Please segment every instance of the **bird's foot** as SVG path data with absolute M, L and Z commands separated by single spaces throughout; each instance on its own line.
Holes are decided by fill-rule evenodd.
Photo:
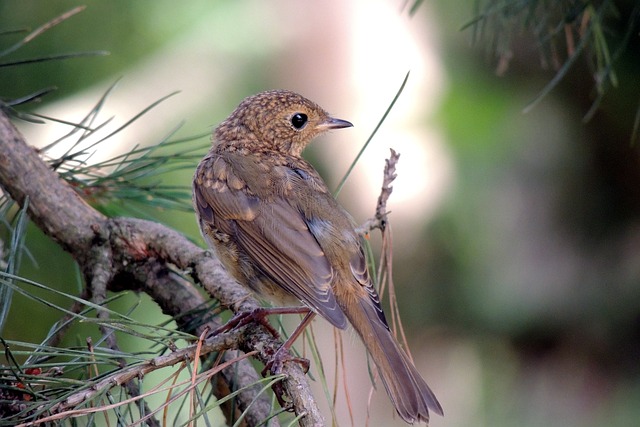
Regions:
M 262 371 L 262 377 L 266 376 L 269 372 L 273 375 L 277 375 L 281 373 L 286 362 L 294 362 L 300 364 L 305 374 L 309 371 L 310 363 L 308 359 L 292 356 L 284 345 L 278 349 L 267 363 Z M 282 381 L 278 381 L 272 385 L 272 389 L 280 407 L 287 411 L 294 411 L 293 403 L 285 398 L 287 394 L 283 386 Z
M 283 386 L 282 381 L 278 381 L 272 385 L 272 389 L 280 407 L 285 411 L 289 412 L 293 412 L 295 408 L 294 407 L 293 402 L 285 398 L 286 392 Z
M 261 324 L 274 338 L 279 339 L 280 335 L 278 331 L 269 324 L 267 317 L 272 311 L 269 309 L 260 307 L 250 311 L 240 312 L 235 314 L 228 322 L 215 330 L 210 334 L 213 336 L 241 327 L 253 322 Z
M 308 359 L 292 356 L 289 352 L 287 347 L 283 345 L 274 353 L 270 360 L 266 362 L 264 369 L 262 371 L 262 375 L 265 376 L 269 372 L 273 375 L 277 375 L 281 373 L 285 362 L 294 362 L 299 364 L 302 368 L 305 374 L 309 371 L 310 363 Z
M 296 307 L 264 308 L 260 307 L 250 311 L 238 313 L 225 324 L 212 332 L 212 336 L 232 330 L 246 325 L 253 322 L 261 324 L 275 339 L 279 339 L 281 334 L 268 323 L 267 316 L 273 314 L 306 314 L 304 319 L 285 343 L 276 350 L 266 363 L 261 376 L 266 376 L 269 372 L 273 375 L 277 375 L 281 374 L 285 363 L 291 361 L 299 364 L 302 368 L 305 374 L 309 371 L 310 363 L 308 359 L 293 356 L 288 352 L 294 341 L 306 326 L 314 318 L 314 313 L 305 307 Z M 286 393 L 281 381 L 277 381 L 272 387 L 275 395 L 281 407 L 288 411 L 292 411 L 293 407 L 292 403 L 285 399 Z

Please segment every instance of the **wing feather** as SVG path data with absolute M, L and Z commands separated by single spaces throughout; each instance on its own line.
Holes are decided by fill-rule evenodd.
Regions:
M 195 205 L 200 214 L 201 220 L 209 223 L 211 227 L 230 235 L 241 253 L 247 256 L 262 273 L 339 328 L 346 328 L 347 319 L 336 301 L 332 286 L 334 271 L 320 245 L 310 229 L 303 214 L 289 202 L 285 195 L 273 195 L 267 200 L 256 196 L 249 187 L 238 184 L 246 181 L 236 169 L 232 172 L 230 166 L 221 164 L 222 158 L 215 159 L 215 172 L 208 184 L 196 186 L 195 197 Z M 305 185 L 302 180 L 293 184 L 289 181 L 287 185 Z

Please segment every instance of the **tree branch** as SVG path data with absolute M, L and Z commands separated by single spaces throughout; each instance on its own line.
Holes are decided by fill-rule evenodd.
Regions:
M 174 268 L 187 272 L 224 306 L 235 312 L 249 310 L 259 307 L 258 302 L 241 286 L 228 276 L 217 259 L 191 242 L 179 233 L 159 224 L 131 218 L 107 218 L 91 207 L 41 159 L 37 151 L 28 145 L 4 113 L 0 111 L 0 186 L 21 206 L 29 196 L 28 214 L 35 224 L 73 256 L 85 275 L 88 289 L 94 285 L 94 278 L 100 277 L 99 283 L 108 277 L 107 289 L 114 291 L 129 289 L 144 291 L 169 315 L 176 317 L 181 328 L 188 329 L 187 325 L 200 325 L 197 330 L 204 328 L 203 322 L 193 317 L 193 309 L 205 301 L 189 282 L 180 278 Z M 283 386 L 291 398 L 295 413 L 300 416 L 300 426 L 323 426 L 324 421 L 318 409 L 305 376 L 298 363 L 285 364 Z M 237 346 L 245 352 L 258 351 L 256 356 L 264 363 L 283 343 L 273 338 L 261 325 L 245 329 Z M 248 389 L 239 400 L 243 410 L 247 410 L 247 420 L 252 426 L 262 422 L 270 413 L 270 401 L 263 395 L 249 407 L 256 395 L 255 390 Z M 236 389 L 255 383 L 258 374 L 239 378 L 235 373 L 225 375 Z M 216 320 L 210 318 L 212 325 L 215 330 Z M 109 266 L 110 272 L 104 272 L 105 266 Z
M 63 182 L 58 176 L 39 156 L 35 149 L 27 145 L 4 112 L 0 112 L 0 184 L 13 200 L 22 206 L 26 197 L 30 200 L 28 211 L 30 218 L 36 225 L 57 242 L 77 260 L 81 265 L 86 263 L 85 256 L 91 247 L 94 236 L 93 227 L 106 221 L 105 217 L 87 204 L 74 190 Z

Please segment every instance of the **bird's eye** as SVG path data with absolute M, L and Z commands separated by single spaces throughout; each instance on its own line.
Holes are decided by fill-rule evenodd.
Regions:
M 297 113 L 292 116 L 291 120 L 291 124 L 292 124 L 294 128 L 299 129 L 303 128 L 307 122 L 308 118 L 306 114 L 301 113 Z

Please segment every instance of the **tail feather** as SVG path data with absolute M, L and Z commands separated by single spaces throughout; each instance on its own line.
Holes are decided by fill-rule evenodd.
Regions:
M 420 421 L 429 423 L 429 409 L 438 415 L 443 415 L 442 407 L 433 393 L 410 360 L 407 354 L 402 350 L 385 323 L 380 320 L 372 303 L 365 299 L 361 299 L 357 305 L 363 310 L 359 313 L 345 312 L 351 323 L 361 337 L 380 373 L 381 378 L 387 392 L 398 413 L 403 420 L 409 423 Z

